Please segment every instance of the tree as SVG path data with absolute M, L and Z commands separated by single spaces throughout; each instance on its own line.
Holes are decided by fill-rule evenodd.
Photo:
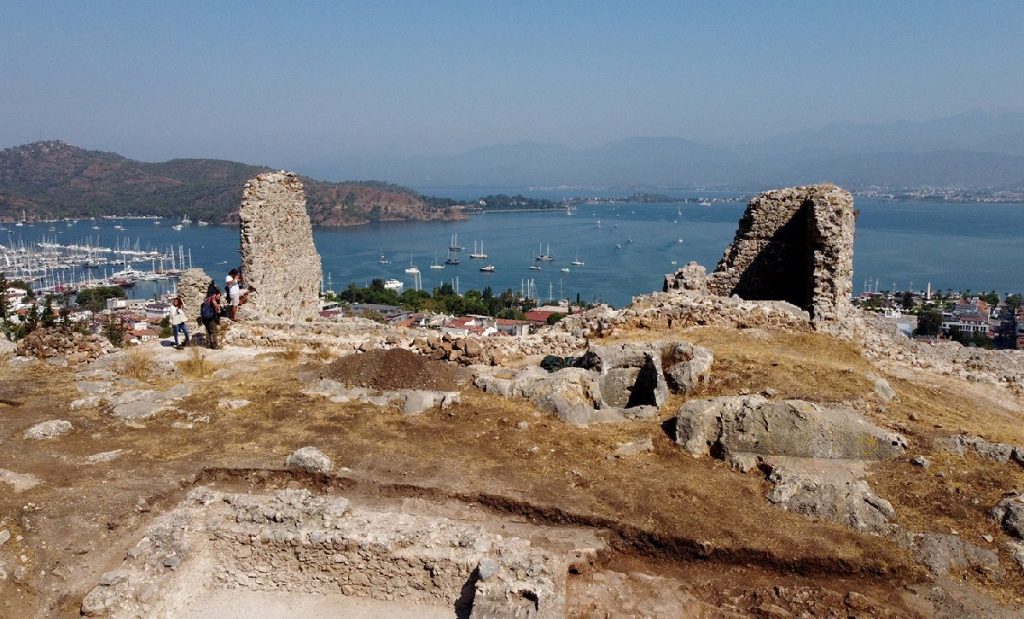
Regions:
M 998 305 L 1000 298 L 998 294 L 995 290 L 989 291 L 991 292 L 981 294 L 979 298 L 987 303 L 992 306 Z
M 908 310 L 913 309 L 914 305 L 914 296 L 912 292 L 907 291 L 902 294 L 901 304 L 904 310 Z
M 1023 300 L 1022 295 L 1014 293 L 1016 294 L 1007 295 L 1006 302 L 1014 311 L 1017 311 L 1021 306 Z
M 104 334 L 113 346 L 122 347 L 124 343 L 124 339 L 127 332 L 127 328 L 122 323 L 118 317 L 111 316 L 104 330 Z
M 43 309 L 41 313 L 40 319 L 42 327 L 47 328 L 53 327 L 55 323 L 56 315 L 53 305 L 53 295 L 48 295 L 45 300 Z
M 546 321 L 548 325 L 553 325 L 555 324 L 564 318 L 564 315 L 558 312 L 554 312 L 549 315 Z
M 914 334 L 925 336 L 937 336 L 941 332 L 942 314 L 938 309 L 931 307 L 921 312 L 918 316 L 917 328 Z
M 127 296 L 121 287 L 117 286 L 98 286 L 100 287 L 88 288 L 80 291 L 77 296 L 77 304 L 82 307 L 91 311 L 97 313 L 105 309 L 107 300 L 111 298 L 123 298 Z

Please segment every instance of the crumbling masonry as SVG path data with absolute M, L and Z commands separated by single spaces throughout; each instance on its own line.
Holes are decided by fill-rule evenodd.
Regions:
M 319 289 L 321 278 L 321 261 L 315 247 L 302 184 L 296 174 L 282 171 L 262 174 L 246 182 L 239 214 L 240 219 L 242 265 L 245 281 L 253 290 L 246 305 L 242 308 L 245 315 L 289 321 L 307 320 L 316 317 L 319 307 Z
M 692 264 L 666 277 L 665 289 L 705 290 L 713 294 L 725 296 L 737 295 L 746 300 L 780 300 L 789 302 L 808 312 L 814 323 L 839 320 L 851 310 L 854 219 L 853 200 L 850 193 L 830 183 L 781 189 L 761 194 L 750 201 L 734 238 L 714 272 L 705 278 L 700 267 Z

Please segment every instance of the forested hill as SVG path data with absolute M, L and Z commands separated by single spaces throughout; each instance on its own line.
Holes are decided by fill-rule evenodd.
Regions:
M 25 213 L 30 220 L 40 219 L 110 215 L 155 215 L 178 217 L 184 215 L 217 223 L 236 221 L 244 185 L 247 180 L 270 168 L 214 159 L 179 159 L 158 163 L 147 163 L 129 159 L 115 153 L 85 150 L 59 141 L 46 141 L 0 150 L 0 221 L 18 219 Z M 460 210 L 451 208 L 450 201 L 427 198 L 407 188 L 376 181 L 329 183 L 303 177 L 309 212 L 314 225 L 343 226 L 379 221 L 454 219 L 463 217 Z

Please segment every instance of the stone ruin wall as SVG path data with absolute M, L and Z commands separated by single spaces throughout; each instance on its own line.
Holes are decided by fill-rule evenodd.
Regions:
M 194 320 L 200 315 L 200 307 L 207 295 L 207 291 L 213 282 L 212 278 L 199 268 L 192 268 L 184 271 L 180 277 L 178 287 L 178 295 L 182 300 L 184 311 L 190 320 L 189 329 L 195 328 Z
M 713 294 L 727 296 L 736 295 L 747 300 L 784 300 L 808 312 L 815 323 L 839 320 L 851 312 L 852 268 L 854 233 L 853 197 L 843 189 L 831 184 L 823 184 L 780 189 L 764 193 L 751 200 L 740 222 L 736 235 L 714 272 L 705 278 L 699 265 L 688 265 L 666 279 L 665 289 L 705 290 Z
M 319 308 L 319 291 L 322 272 L 320 258 L 315 247 L 302 183 L 293 172 L 263 173 L 246 183 L 239 215 L 240 221 L 242 268 L 246 284 L 254 289 L 247 303 L 242 307 L 243 315 L 289 321 L 297 321 L 316 318 Z

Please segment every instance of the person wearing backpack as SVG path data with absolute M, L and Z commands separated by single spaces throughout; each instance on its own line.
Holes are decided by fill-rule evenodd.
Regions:
M 203 302 L 201 306 L 200 318 L 206 330 L 209 349 L 215 349 L 219 348 L 217 337 L 221 310 L 220 303 L 221 291 L 217 288 L 213 286 L 213 291 Z

